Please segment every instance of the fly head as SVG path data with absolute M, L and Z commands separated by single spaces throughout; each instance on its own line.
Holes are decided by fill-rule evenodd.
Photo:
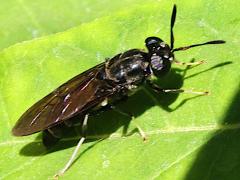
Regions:
M 199 46 L 211 44 L 222 44 L 226 42 L 222 40 L 207 41 L 209 42 L 190 45 L 184 47 L 174 48 L 174 36 L 173 29 L 175 22 L 177 9 L 175 4 L 173 7 L 170 25 L 170 46 L 167 44 L 161 39 L 157 37 L 150 37 L 146 38 L 145 43 L 146 46 L 148 50 L 148 60 L 150 63 L 150 68 L 152 72 L 155 76 L 160 77 L 164 75 L 170 71 L 172 62 L 176 61 L 174 57 L 174 52 L 179 51 L 187 50 L 188 49 Z
M 155 76 L 160 77 L 164 75 L 169 72 L 170 68 L 171 68 L 171 64 L 174 58 L 174 56 L 169 45 L 164 42 L 164 41 L 157 37 L 148 37 L 145 41 L 146 46 L 148 50 L 149 54 L 150 67 L 152 71 Z

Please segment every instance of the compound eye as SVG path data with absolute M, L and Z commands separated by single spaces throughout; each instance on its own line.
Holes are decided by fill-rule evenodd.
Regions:
M 160 38 L 156 37 L 148 37 L 145 41 L 146 46 L 149 51 L 149 52 L 153 52 L 157 49 L 158 49 L 161 42 L 163 42 Z
M 163 42 L 160 38 L 156 37 L 148 37 L 145 41 L 146 46 L 147 46 L 160 43 Z
M 146 42 L 147 45 L 150 45 L 158 43 L 159 42 L 155 39 L 147 39 Z

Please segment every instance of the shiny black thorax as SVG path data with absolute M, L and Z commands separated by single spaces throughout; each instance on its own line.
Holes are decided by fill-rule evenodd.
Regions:
M 159 77 L 163 76 L 170 71 L 171 66 L 171 62 L 174 58 L 169 46 L 160 39 L 156 37 L 148 37 L 145 42 L 148 49 L 148 53 L 142 50 L 136 49 L 132 49 L 125 52 L 117 55 L 110 59 L 106 60 L 105 65 L 102 72 L 100 76 L 105 82 L 109 82 L 110 85 L 118 91 L 124 92 L 134 90 L 143 84 L 153 75 Z
M 151 74 L 149 67 L 148 55 L 144 52 L 136 49 L 133 49 L 117 55 L 108 61 L 106 62 L 105 67 L 106 79 L 114 81 L 116 85 L 125 86 L 137 86 L 144 82 L 145 78 L 149 75 Z

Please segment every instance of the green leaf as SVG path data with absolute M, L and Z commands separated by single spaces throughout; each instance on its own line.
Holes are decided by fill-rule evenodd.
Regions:
M 126 4 L 130 7 L 135 5 L 137 2 L 141 4 L 145 1 L 141 0 L 139 1 L 133 0 L 123 0 L 119 1 L 101 0 L 102 1 L 94 0 L 83 1 L 75 0 L 68 0 L 67 2 L 64 0 L 38 0 L 34 1 L 30 0 L 9 0 L 7 1 L 2 1 L 0 4 L 0 38 L 0 49 L 2 49 L 19 42 L 55 33 L 63 31 L 67 29 L 81 24 L 86 23 L 100 17 L 113 14 L 113 12 L 120 11 L 125 8 Z
M 172 71 L 158 82 L 165 88 L 178 88 L 202 90 L 209 90 L 211 94 L 207 96 L 196 97 L 190 94 L 164 94 L 159 95 L 145 88 L 130 97 L 128 101 L 122 103 L 118 106 L 133 113 L 136 117 L 129 126 L 128 132 L 134 130 L 137 123 L 146 133 L 149 139 L 144 143 L 137 132 L 122 138 L 123 125 L 127 125 L 129 118 L 115 111 L 106 112 L 91 119 L 89 126 L 89 141 L 81 148 L 79 158 L 61 179 L 206 179 L 239 179 L 240 165 L 240 144 L 239 81 L 240 70 L 239 55 L 240 18 L 238 18 L 237 1 L 220 1 L 206 0 L 190 2 L 186 0 L 177 3 L 178 9 L 177 19 L 174 31 L 175 35 L 176 47 L 217 39 L 223 39 L 228 42 L 223 45 L 212 45 L 195 48 L 187 51 L 175 53 L 176 59 L 187 62 L 193 59 L 206 61 L 205 64 L 192 68 L 180 67 L 174 64 Z M 116 54 L 131 48 L 144 48 L 144 39 L 149 36 L 159 36 L 169 43 L 169 26 L 173 3 L 166 1 L 157 1 L 124 8 L 120 11 L 65 31 L 26 42 L 20 43 L 5 49 L 0 54 L 0 94 L 0 127 L 1 131 L 0 142 L 0 179 L 46 179 L 51 177 L 64 166 L 73 151 L 79 137 L 72 136 L 63 140 L 50 152 L 45 149 L 41 142 L 41 135 L 37 134 L 31 136 L 16 138 L 11 135 L 11 129 L 21 114 L 35 102 L 75 75 L 80 73 L 101 62 L 107 57 L 112 57 Z M 95 139 L 105 138 L 101 141 Z

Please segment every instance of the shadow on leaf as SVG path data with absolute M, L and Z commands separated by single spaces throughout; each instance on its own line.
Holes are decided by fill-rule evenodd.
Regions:
M 226 179 L 237 180 L 240 176 L 240 115 L 240 91 L 238 90 L 229 107 L 225 115 L 222 120 L 222 126 L 221 130 L 216 131 L 215 133 L 206 144 L 201 148 L 196 157 L 198 157 L 194 161 L 192 166 L 186 176 L 186 180 L 214 179 L 219 179 L 217 180 Z

